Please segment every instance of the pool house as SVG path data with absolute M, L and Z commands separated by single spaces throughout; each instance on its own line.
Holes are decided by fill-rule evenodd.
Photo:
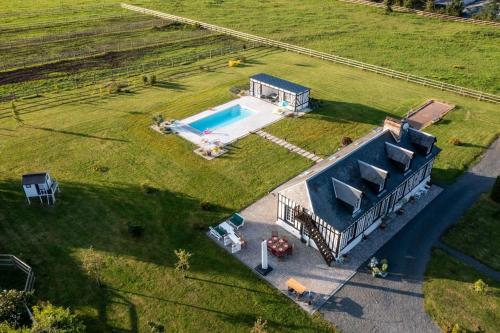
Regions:
M 261 99 L 286 108 L 292 111 L 296 112 L 304 110 L 309 107 L 310 88 L 276 77 L 263 73 L 254 75 L 250 79 L 250 85 L 249 94 L 254 97 Z

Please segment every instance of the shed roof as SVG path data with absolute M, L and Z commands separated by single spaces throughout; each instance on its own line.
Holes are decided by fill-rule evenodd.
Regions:
M 277 77 L 262 73 L 251 76 L 251 79 L 262 82 L 262 83 L 270 85 L 292 93 L 299 94 L 310 90 L 310 88 L 282 79 Z
M 22 176 L 22 185 L 28 185 L 41 184 L 45 183 L 47 174 L 49 173 L 45 172 L 39 172 L 37 173 L 32 173 L 26 174 Z

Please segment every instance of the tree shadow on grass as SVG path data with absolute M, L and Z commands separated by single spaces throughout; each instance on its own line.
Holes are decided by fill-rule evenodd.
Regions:
M 127 143 L 130 142 L 129 140 L 113 138 L 99 136 L 82 133 L 64 130 L 60 130 L 52 128 L 42 127 L 30 125 L 23 125 L 32 129 L 40 130 L 45 131 L 57 133 L 68 135 L 77 136 L 86 138 L 102 140 L 107 141 L 114 141 Z
M 127 289 L 143 290 L 143 284 L 138 282 L 144 278 L 144 267 L 170 271 L 176 260 L 172 250 L 183 248 L 193 253 L 190 278 L 204 291 L 210 283 L 209 294 L 201 293 L 201 300 L 213 293 L 220 293 L 222 298 L 232 292 L 255 294 L 265 306 L 281 307 L 280 295 L 247 287 L 259 282 L 258 278 L 224 250 L 214 244 L 205 235 L 208 226 L 220 221 L 231 213 L 230 209 L 212 204 L 210 211 L 203 211 L 197 198 L 159 188 L 154 191 L 145 191 L 142 186 L 120 183 L 81 184 L 59 179 L 62 192 L 54 206 L 43 206 L 39 203 L 28 205 L 17 180 L 0 180 L 0 242 L 3 246 L 2 250 L 9 253 L 22 254 L 23 259 L 34 268 L 36 279 L 36 296 L 57 305 L 69 306 L 73 309 L 95 309 L 97 316 L 86 315 L 85 321 L 90 331 L 104 331 L 115 330 L 135 333 L 138 329 L 138 322 L 153 318 L 138 318 L 142 314 L 136 307 L 136 301 L 112 290 L 113 286 Z M 104 283 L 110 283 L 106 291 L 97 287 L 81 268 L 81 252 L 91 247 L 111 260 L 110 268 L 104 268 Z M 247 313 L 229 313 L 212 309 L 216 316 L 250 326 L 255 320 L 255 316 Z M 127 226 L 131 223 L 145 226 L 143 238 L 135 239 L 128 233 Z M 152 292 L 157 298 L 170 298 L 168 291 L 161 292 L 155 286 Z M 199 304 L 194 304 L 181 298 L 176 300 L 177 304 L 203 309 Z M 241 281 L 240 285 L 218 282 L 218 277 L 228 277 L 230 281 Z M 130 318 L 124 326 L 117 327 L 117 312 L 120 317 Z M 269 325 L 281 326 L 278 322 Z
M 182 91 L 186 90 L 186 85 L 182 84 L 178 82 L 164 81 L 158 81 L 152 86 L 154 87 L 163 88 L 173 90 Z
M 357 103 L 353 103 L 324 100 L 320 100 L 318 108 L 307 114 L 307 117 L 312 117 L 324 121 L 340 123 L 364 123 L 374 125 L 381 125 L 387 116 L 396 116 L 394 115 L 379 109 L 369 106 Z

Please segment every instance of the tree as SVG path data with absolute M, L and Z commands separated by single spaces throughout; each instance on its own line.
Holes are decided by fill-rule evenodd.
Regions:
M 446 14 L 453 16 L 457 16 L 459 17 L 461 16 L 464 9 L 464 4 L 462 0 L 452 0 L 451 3 L 448 4 L 445 9 Z
M 262 320 L 262 318 L 258 317 L 254 324 L 254 325 L 250 331 L 250 333 L 264 333 L 268 332 L 266 330 L 267 322 L 266 320 Z
M 30 333 L 81 333 L 85 332 L 85 327 L 81 320 L 74 314 L 72 314 L 70 310 L 66 308 L 54 306 L 49 303 L 47 303 L 41 306 L 35 306 L 33 309 L 34 322 Z
M 177 261 L 175 265 L 175 270 L 180 273 L 185 277 L 186 273 L 190 268 L 189 260 L 192 255 L 193 254 L 183 249 L 178 249 L 180 250 L 175 250 L 174 252 L 177 258 Z
M 435 9 L 435 5 L 434 0 L 428 0 L 426 1 L 425 10 L 429 12 L 433 12 Z
M 87 274 L 93 278 L 98 286 L 101 287 L 101 275 L 102 271 L 105 266 L 105 262 L 103 256 L 95 252 L 92 246 L 87 250 L 85 252 L 83 258 L 83 267 Z
M 496 202 L 500 203 L 500 176 L 497 176 L 497 177 L 490 195 L 491 199 L 495 201 Z
M 394 5 L 394 0 L 384 0 L 384 3 L 386 7 L 385 8 L 386 13 L 391 13 L 393 11 L 392 8 L 393 3 Z
M 479 12 L 472 17 L 476 19 L 486 20 L 497 21 L 499 20 L 500 10 L 500 0 L 494 0 L 490 2 L 486 4 L 485 4 Z

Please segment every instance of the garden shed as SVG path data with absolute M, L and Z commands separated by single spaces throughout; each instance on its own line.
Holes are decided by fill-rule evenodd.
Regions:
M 303 110 L 309 107 L 309 102 L 310 88 L 276 77 L 263 73 L 254 75 L 250 79 L 250 95 L 270 102 L 274 104 L 279 105 L 295 112 Z

